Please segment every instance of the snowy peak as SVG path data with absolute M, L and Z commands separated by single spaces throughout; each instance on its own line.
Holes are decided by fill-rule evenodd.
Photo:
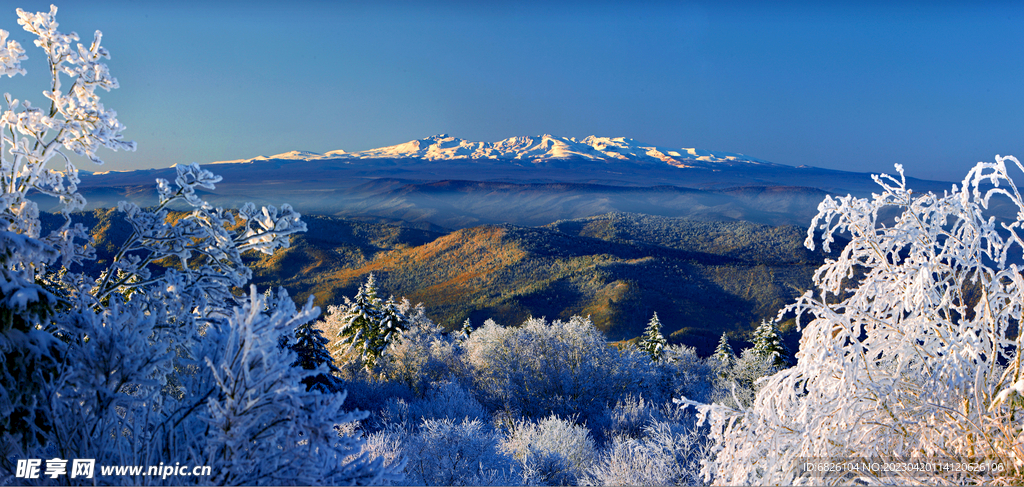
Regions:
M 300 151 L 292 151 L 265 159 L 413 159 L 433 161 L 456 160 L 494 160 L 536 162 L 571 159 L 606 163 L 627 162 L 646 164 L 666 164 L 678 167 L 705 167 L 733 163 L 775 165 L 770 162 L 734 153 L 683 148 L 679 149 L 660 147 L 623 137 L 607 137 L 589 136 L 580 140 L 572 138 L 549 135 L 511 137 L 497 142 L 475 142 L 444 134 L 440 134 L 400 144 L 357 152 L 333 151 L 323 154 Z

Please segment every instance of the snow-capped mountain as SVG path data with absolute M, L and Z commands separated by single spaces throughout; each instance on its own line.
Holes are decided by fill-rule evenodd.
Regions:
M 264 160 L 388 159 L 411 159 L 433 161 L 456 160 L 498 160 L 532 162 L 573 159 L 577 160 L 601 162 L 628 162 L 646 164 L 666 164 L 677 167 L 706 167 L 710 165 L 725 163 L 749 163 L 763 165 L 776 165 L 767 161 L 734 153 L 702 150 L 691 148 L 665 148 L 623 137 L 605 137 L 591 136 L 581 139 L 548 135 L 513 137 L 496 142 L 477 142 L 441 134 L 396 145 L 356 152 L 333 151 L 322 154 L 304 151 L 293 151 L 268 157 L 258 157 L 249 161 Z
M 391 146 L 357 152 L 331 151 L 323 154 L 299 151 L 216 163 L 206 167 L 224 179 L 208 197 L 216 206 L 236 207 L 249 201 L 277 205 L 285 201 L 301 212 L 396 219 L 454 228 L 500 222 L 534 225 L 619 211 L 703 219 L 744 219 L 761 223 L 789 223 L 805 225 L 826 193 L 867 195 L 878 189 L 869 174 L 777 164 L 735 153 L 655 146 L 630 139 L 591 136 L 581 139 L 551 136 L 514 137 L 495 142 L 474 142 L 442 134 Z M 156 204 L 155 179 L 174 180 L 177 170 L 170 168 L 154 169 L 81 175 L 80 189 L 92 207 L 112 207 L 127 198 L 142 206 Z M 915 191 L 943 191 L 950 184 L 907 179 Z

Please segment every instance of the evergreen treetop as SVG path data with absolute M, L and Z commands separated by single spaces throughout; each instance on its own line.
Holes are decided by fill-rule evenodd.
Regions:
M 723 333 L 713 355 L 713 357 L 726 366 L 731 365 L 736 359 L 736 355 L 733 349 L 729 343 L 726 334 Z
M 317 389 L 322 392 L 337 392 L 337 381 L 333 374 L 339 371 L 327 347 L 329 339 L 323 336 L 322 331 L 314 325 L 315 322 L 311 321 L 300 325 L 295 329 L 295 343 L 288 347 L 297 354 L 296 360 L 291 366 L 309 370 L 326 369 L 327 373 L 320 373 L 305 378 L 301 381 L 307 386 L 307 390 Z
M 338 333 L 340 343 L 356 350 L 367 369 L 372 369 L 387 347 L 398 340 L 408 326 L 408 320 L 391 297 L 386 302 L 379 298 L 373 274 L 371 273 L 364 284 L 360 286 L 354 300 L 346 299 L 346 304 L 341 321 L 342 323 Z
M 639 348 L 649 354 L 654 361 L 660 360 L 667 341 L 661 333 L 662 326 L 655 312 L 638 344 Z
M 774 321 L 770 322 L 763 320 L 755 331 L 754 337 L 753 354 L 770 362 L 772 366 L 783 368 L 788 365 L 790 354 L 788 349 L 784 344 L 779 334 Z

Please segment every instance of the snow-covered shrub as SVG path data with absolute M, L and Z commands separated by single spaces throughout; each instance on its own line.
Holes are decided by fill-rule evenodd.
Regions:
M 644 428 L 641 436 L 634 438 L 623 436 L 616 437 L 589 469 L 583 483 L 590 485 L 702 485 L 701 463 L 706 457 L 706 438 L 693 427 L 687 429 L 677 424 L 659 421 L 650 421 Z
M 418 395 L 403 383 L 390 381 L 383 381 L 357 374 L 345 379 L 339 379 L 337 383 L 339 389 L 347 392 L 346 404 L 355 409 L 371 412 L 380 412 L 390 404 L 392 400 L 400 400 L 406 404 L 417 399 Z M 379 414 L 370 420 L 375 429 L 380 419 Z
M 713 384 L 712 378 L 714 371 L 707 361 L 700 358 L 693 347 L 678 345 L 667 345 L 663 351 L 661 360 L 656 363 L 655 369 L 657 373 L 656 387 L 650 389 L 649 396 L 660 403 L 681 396 L 702 400 L 712 394 Z
M 456 382 L 448 381 L 442 381 L 431 385 L 424 397 L 410 401 L 397 397 L 389 398 L 380 412 L 380 427 L 387 429 L 409 429 L 427 419 L 480 420 L 488 423 L 491 417 L 483 407 L 470 392 Z
M 553 415 L 535 422 L 526 420 L 517 421 L 511 426 L 501 446 L 503 450 L 512 456 L 520 463 L 525 483 L 529 485 L 576 485 L 586 470 L 596 458 L 596 445 L 587 427 Z
M 617 401 L 613 407 L 608 407 L 601 416 L 589 425 L 597 435 L 600 442 L 604 443 L 615 438 L 640 438 L 646 425 L 657 418 L 661 419 L 661 411 L 658 405 L 649 400 L 645 400 L 642 396 L 627 395 Z
M 402 449 L 407 461 L 405 468 L 406 480 L 411 485 L 509 485 L 516 479 L 512 461 L 498 449 L 500 436 L 481 421 L 474 419 L 426 419 L 419 425 L 417 433 L 406 436 Z
M 481 402 L 492 410 L 507 409 L 516 415 L 537 418 L 552 414 L 564 416 L 579 415 L 585 419 L 599 413 L 607 406 L 628 393 L 642 393 L 654 381 L 655 375 L 649 356 L 634 347 L 619 350 L 609 345 L 605 338 L 587 318 L 574 317 L 565 322 L 557 320 L 549 324 L 546 320 L 531 318 L 519 328 L 505 328 L 489 320 L 465 339 L 465 360 L 471 369 L 475 387 L 481 392 Z
M 403 383 L 419 395 L 424 394 L 432 383 L 445 381 L 453 377 L 468 381 L 468 373 L 462 359 L 462 346 L 461 341 L 447 333 L 428 318 L 422 305 L 411 307 L 407 299 L 398 308 L 408 318 L 408 329 L 404 331 L 401 340 L 389 346 L 378 361 L 378 375 L 388 380 Z
M 422 419 L 439 419 L 448 418 L 456 420 L 473 419 L 485 421 L 489 419 L 489 415 L 480 403 L 463 387 L 456 382 L 448 381 L 442 381 L 432 384 L 424 398 L 413 402 L 410 406 L 411 414 Z
M 399 430 L 390 430 L 386 429 L 369 434 L 362 445 L 360 453 L 373 460 L 380 460 L 384 468 L 399 471 L 404 470 L 406 459 L 403 453 L 403 442 L 407 435 L 407 432 Z
M 826 197 L 808 233 L 807 245 L 813 249 L 815 232 L 821 232 L 826 251 L 837 233 L 844 232 L 852 239 L 836 259 L 829 259 L 814 275 L 817 292 L 809 292 L 783 311 L 805 317 L 796 365 L 764 380 L 750 408 L 733 409 L 722 406 L 699 406 L 700 413 L 710 422 L 715 456 L 703 473 L 721 483 L 788 484 L 840 481 L 803 474 L 796 466 L 800 458 L 938 458 L 1000 461 L 1005 469 L 968 472 L 959 478 L 887 477 L 862 471 L 842 482 L 905 483 L 947 481 L 981 483 L 1020 483 L 1024 476 L 1021 412 L 1024 386 L 1019 353 L 1024 337 L 1019 331 L 1024 300 L 1024 277 L 1018 264 L 1021 254 L 1024 201 L 1007 172 L 1007 161 L 1024 170 L 1016 158 L 997 156 L 995 162 L 979 162 L 958 186 L 942 195 L 912 193 L 898 165 L 899 179 L 890 176 L 874 177 L 883 190 L 869 199 Z M 1018 210 L 1015 221 L 999 222 L 988 211 L 996 198 Z

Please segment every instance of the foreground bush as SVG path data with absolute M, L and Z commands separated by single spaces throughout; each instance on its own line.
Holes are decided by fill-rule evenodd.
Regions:
M 634 347 L 620 350 L 610 346 L 602 334 L 587 318 L 574 317 L 565 322 L 559 320 L 549 323 L 543 319 L 530 319 L 520 327 L 506 328 L 489 321 L 472 333 L 464 344 L 466 357 L 475 385 L 483 396 L 482 403 L 493 410 L 503 408 L 527 418 L 538 418 L 552 414 L 564 417 L 575 415 L 587 418 L 599 413 L 607 406 L 628 393 L 638 393 L 651 386 L 656 375 L 649 356 Z
M 826 197 L 808 233 L 807 246 L 813 248 L 815 232 L 822 231 L 826 251 L 835 234 L 844 232 L 853 238 L 837 259 L 828 261 L 814 274 L 817 293 L 809 292 L 785 310 L 812 317 L 804 326 L 796 366 L 779 372 L 762 383 L 749 409 L 697 406 L 710 423 L 715 457 L 704 470 L 707 479 L 726 484 L 914 483 L 927 482 L 1018 484 L 1024 481 L 1024 451 L 1021 443 L 1024 382 L 1019 354 L 1024 334 L 1018 333 L 1024 302 L 1024 277 L 1015 261 L 1020 262 L 1024 220 L 1024 202 L 1007 171 L 1006 162 L 1024 170 L 1014 157 L 997 157 L 995 163 L 978 163 L 959 186 L 942 195 L 911 193 L 902 177 L 875 177 L 883 191 L 870 199 Z M 997 462 L 1003 468 L 943 475 L 905 473 L 892 476 L 862 471 L 835 478 L 815 477 L 796 468 L 802 458 L 942 459 Z M 1017 212 L 1016 220 L 1001 224 L 986 214 L 995 199 L 1007 200 Z
M 81 272 L 80 263 L 95 257 L 86 228 L 72 222 L 72 213 L 85 207 L 85 199 L 77 192 L 78 172 L 63 150 L 101 162 L 96 153 L 100 148 L 134 150 L 134 143 L 122 141 L 116 113 L 102 106 L 94 90 L 119 87 L 101 59 L 108 57 L 97 31 L 91 46 L 73 45 L 79 36 L 58 32 L 54 6 L 50 11 L 33 14 L 18 10 L 19 22 L 46 52 L 52 75 L 48 111 L 9 97 L 0 119 L 0 350 L 0 483 L 11 483 L 17 462 L 29 459 L 93 459 L 96 465 L 200 465 L 210 467 L 211 477 L 120 475 L 102 481 L 137 485 L 154 483 L 299 484 L 371 483 L 400 479 L 392 470 L 360 453 L 361 438 L 337 431 L 366 415 L 342 410 L 345 394 L 325 394 L 307 388 L 303 381 L 331 371 L 325 366 L 303 367 L 288 343 L 295 341 L 297 328 L 313 320 L 319 312 L 310 302 L 299 310 L 283 291 L 268 297 L 247 286 L 251 273 L 240 257 L 247 250 L 269 254 L 289 244 L 289 235 L 306 229 L 290 206 L 257 208 L 250 203 L 235 213 L 211 206 L 197 195 L 197 189 L 213 190 L 220 178 L 194 164 L 177 166 L 175 181 L 157 180 L 159 207 L 147 210 L 123 201 L 118 207 L 133 229 L 107 269 L 94 275 Z M 59 198 L 64 224 L 43 236 L 37 203 L 27 197 L 34 192 Z M 22 74 L 23 49 L 0 29 L 0 74 Z M 171 223 L 168 207 L 188 207 L 188 213 Z M 54 157 L 63 162 L 63 170 L 45 168 Z

